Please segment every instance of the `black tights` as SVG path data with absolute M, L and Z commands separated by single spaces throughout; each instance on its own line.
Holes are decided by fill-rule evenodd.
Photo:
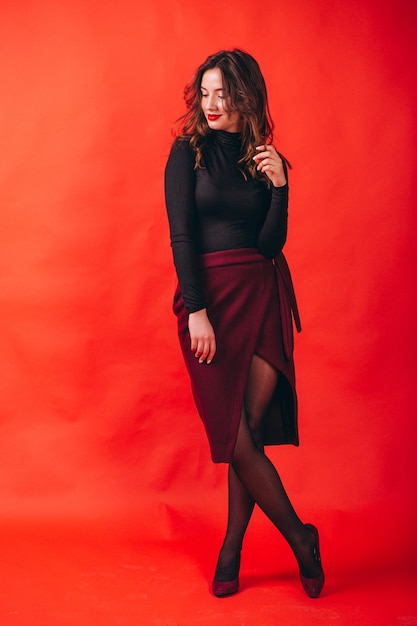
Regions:
M 237 574 L 241 547 L 246 530 L 256 503 L 270 519 L 288 542 L 294 553 L 304 575 L 314 577 L 321 573 L 313 555 L 314 537 L 298 517 L 287 495 L 277 472 L 263 451 L 261 428 L 262 419 L 270 403 L 278 378 L 278 372 L 269 364 L 258 356 L 254 355 L 249 375 L 240 425 L 232 461 L 229 467 L 228 481 L 229 487 L 228 520 L 226 535 L 219 557 L 215 578 L 220 581 L 232 580 Z

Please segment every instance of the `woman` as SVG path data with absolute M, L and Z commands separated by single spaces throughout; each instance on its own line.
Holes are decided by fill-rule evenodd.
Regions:
M 256 60 L 245 52 L 235 49 L 212 54 L 198 69 L 193 80 L 185 89 L 186 113 L 181 119 L 181 133 L 174 141 L 165 171 L 165 191 L 174 261 L 178 277 L 178 285 L 174 299 L 174 311 L 177 316 L 180 344 L 190 377 L 196 405 L 205 426 L 213 461 L 228 463 L 229 502 L 227 531 L 219 556 L 212 586 L 213 593 L 219 597 L 235 594 L 239 587 L 240 554 L 244 536 L 256 502 L 289 543 L 298 563 L 303 588 L 310 597 L 318 597 L 323 586 L 324 576 L 320 560 L 318 531 L 312 524 L 303 524 L 292 507 L 276 470 L 264 453 L 264 444 L 291 443 L 298 446 L 297 405 L 292 347 L 292 311 L 299 328 L 299 321 L 289 272 L 281 251 L 286 239 L 288 198 L 287 163 L 272 145 L 273 124 L 270 117 L 264 80 Z

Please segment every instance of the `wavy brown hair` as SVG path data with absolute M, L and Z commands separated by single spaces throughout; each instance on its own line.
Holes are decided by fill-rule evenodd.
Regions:
M 241 118 L 242 153 L 239 163 L 254 176 L 258 175 L 253 157 L 255 153 L 255 147 L 263 144 L 272 143 L 274 126 L 270 113 L 265 82 L 257 61 L 249 54 L 239 49 L 222 50 L 210 56 L 198 67 L 192 80 L 186 86 L 184 90 L 184 98 L 187 109 L 186 113 L 177 120 L 178 128 L 177 134 L 179 139 L 188 140 L 196 153 L 196 168 L 201 167 L 202 151 L 206 138 L 212 131 L 208 125 L 201 106 L 201 84 L 203 75 L 208 70 L 217 68 L 221 71 L 223 91 L 228 111 L 239 111 Z M 288 166 L 291 167 L 286 159 L 280 155 Z

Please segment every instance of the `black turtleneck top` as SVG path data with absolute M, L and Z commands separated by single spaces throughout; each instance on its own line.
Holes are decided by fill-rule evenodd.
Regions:
M 240 248 L 257 248 L 262 255 L 272 259 L 281 251 L 286 239 L 287 231 L 288 185 L 269 188 L 261 177 L 255 179 L 247 172 L 246 180 L 237 161 L 241 154 L 241 134 L 222 131 L 211 131 L 203 148 L 202 168 L 195 169 L 195 153 L 187 140 L 176 140 L 173 144 L 165 170 L 165 193 L 174 261 L 185 305 L 189 313 L 205 308 L 206 304 L 200 287 L 198 255 L 216 251 Z

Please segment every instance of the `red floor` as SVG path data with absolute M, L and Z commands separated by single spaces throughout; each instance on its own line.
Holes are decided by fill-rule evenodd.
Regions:
M 209 586 L 221 533 L 220 525 L 213 519 L 204 521 L 200 513 L 158 505 L 152 509 L 157 530 L 153 539 L 137 525 L 110 524 L 10 523 L 1 525 L 1 545 L 0 626 L 112 626 L 127 625 L 181 626 L 190 625 L 254 626 L 347 625 L 406 626 L 417 623 L 416 574 L 413 556 L 405 557 L 393 549 L 392 541 L 383 541 L 382 532 L 373 534 L 373 521 L 333 513 L 316 520 L 320 525 L 322 553 L 327 579 L 323 595 L 317 600 L 308 599 L 301 589 L 293 559 L 287 547 L 261 515 L 256 515 L 245 544 L 241 572 L 241 593 L 229 598 L 217 599 L 210 594 Z

